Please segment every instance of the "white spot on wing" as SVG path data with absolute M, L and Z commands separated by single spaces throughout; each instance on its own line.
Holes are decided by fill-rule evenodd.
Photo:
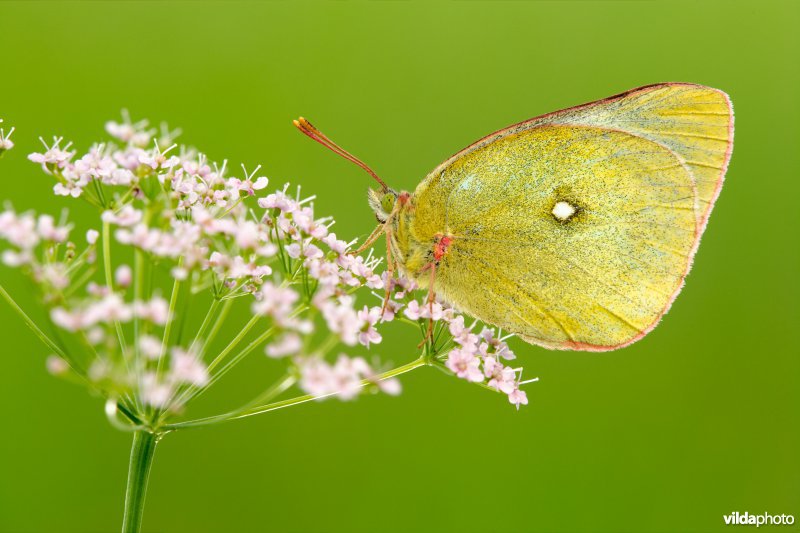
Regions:
M 557 219 L 561 221 L 565 221 L 569 219 L 576 212 L 576 208 L 569 203 L 565 201 L 558 201 L 553 208 L 552 213 Z

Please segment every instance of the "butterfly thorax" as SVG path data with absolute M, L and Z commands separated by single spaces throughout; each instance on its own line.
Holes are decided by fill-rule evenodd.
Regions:
M 416 202 L 413 194 L 406 192 L 398 193 L 390 189 L 385 192 L 381 192 L 370 190 L 369 203 L 373 210 L 379 223 L 384 224 L 388 223 L 387 234 L 392 259 L 406 276 L 418 282 L 422 288 L 428 285 L 429 276 L 424 275 L 428 270 L 432 262 L 437 262 L 443 259 L 446 254 L 451 243 L 452 237 L 444 235 L 424 236 L 417 235 L 415 229 Z

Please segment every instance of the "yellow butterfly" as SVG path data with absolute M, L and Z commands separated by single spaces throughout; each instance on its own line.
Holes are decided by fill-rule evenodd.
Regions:
M 406 275 L 462 311 L 546 348 L 603 351 L 628 346 L 653 329 L 680 291 L 721 186 L 733 147 L 733 111 L 729 97 L 720 90 L 687 83 L 664 83 L 637 88 L 612 97 L 527 120 L 491 134 L 459 152 L 434 169 L 411 194 L 390 189 L 367 165 L 350 155 L 302 118 L 294 123 L 305 134 L 363 168 L 379 182 L 380 190 L 369 190 L 369 202 L 380 223 L 364 246 L 386 233 L 388 268 L 399 266 Z

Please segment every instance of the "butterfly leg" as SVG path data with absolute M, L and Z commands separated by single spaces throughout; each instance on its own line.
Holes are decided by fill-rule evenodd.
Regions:
M 388 234 L 394 219 L 397 215 L 402 207 L 407 204 L 409 197 L 408 193 L 402 193 L 399 197 L 387 219 L 382 223 L 377 226 L 364 243 L 355 251 L 350 253 L 353 255 L 357 255 L 361 253 L 375 242 L 383 233 L 387 233 L 387 242 L 388 240 Z
M 392 284 L 394 280 L 395 266 L 395 262 L 392 253 L 391 243 L 392 231 L 388 226 L 385 231 L 386 235 L 386 248 L 387 270 L 387 276 L 385 282 L 385 296 L 381 312 L 381 316 L 383 316 L 388 306 L 391 295 Z
M 427 304 L 429 312 L 428 325 L 425 337 L 417 347 L 420 348 L 433 337 L 433 305 L 435 302 L 435 294 L 434 287 L 436 268 L 436 262 L 431 262 L 424 266 L 420 272 L 421 273 L 429 269 L 430 269 L 430 275 L 427 299 Z
M 373 231 L 364 243 L 356 250 L 348 253 L 352 255 L 358 255 L 374 243 L 380 236 L 383 233 L 387 230 L 388 226 L 384 223 L 378 225 Z

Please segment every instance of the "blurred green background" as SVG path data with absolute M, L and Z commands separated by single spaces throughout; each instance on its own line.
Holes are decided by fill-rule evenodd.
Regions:
M 211 428 L 168 435 L 157 452 L 145 515 L 147 531 L 709 531 L 725 529 L 722 516 L 733 511 L 800 515 L 800 358 L 792 337 L 797 332 L 800 264 L 798 194 L 800 5 L 796 2 L 635 2 L 544 1 L 540 2 L 196 2 L 0 2 L 0 116 L 16 128 L 16 147 L 0 164 L 1 196 L 18 208 L 53 212 L 76 203 L 53 197 L 50 182 L 24 155 L 40 147 L 36 136 L 64 135 L 82 148 L 103 135 L 103 124 L 126 106 L 134 115 L 184 128 L 183 140 L 232 163 L 263 164 L 275 187 L 290 179 L 318 195 L 317 212 L 337 217 L 336 233 L 355 237 L 371 230 L 375 221 L 365 203 L 366 175 L 294 131 L 290 119 L 302 114 L 371 165 L 396 188 L 411 188 L 442 159 L 487 133 L 526 118 L 658 81 L 692 81 L 729 92 L 737 112 L 736 145 L 725 185 L 683 294 L 660 326 L 642 341 L 621 351 L 601 354 L 552 352 L 515 342 L 522 365 L 542 381 L 527 388 L 531 404 L 517 413 L 503 398 L 426 368 L 404 376 L 404 395 L 312 404 Z M 120 523 L 130 436 L 109 428 L 98 400 L 44 372 L 44 348 L 5 305 L 1 305 L 0 531 L 113 531 Z M 274 365 L 256 353 L 246 367 L 199 409 L 220 410 L 252 390 Z M 400 326 L 379 346 L 381 355 L 398 363 L 412 360 L 417 339 Z M 0 279 L 27 309 L 35 309 L 28 287 L 16 273 L 1 267 Z M 80 207 L 72 215 L 88 223 L 91 209 Z M 238 321 L 230 320 L 226 334 L 234 335 Z

